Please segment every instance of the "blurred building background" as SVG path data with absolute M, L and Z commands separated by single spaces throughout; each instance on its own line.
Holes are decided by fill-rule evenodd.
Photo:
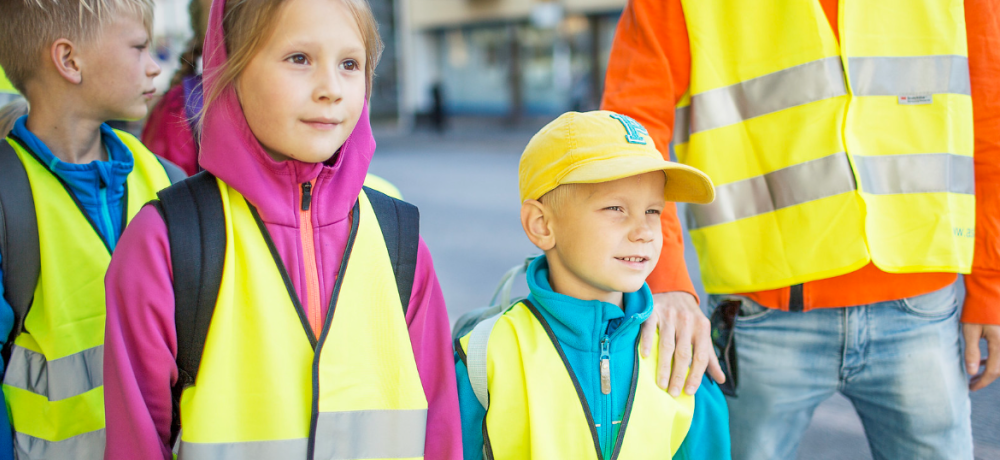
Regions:
M 375 13 L 386 48 L 378 68 L 371 103 L 379 147 L 370 170 L 398 185 L 407 199 L 421 207 L 421 233 L 432 252 L 452 322 L 464 312 L 485 304 L 501 274 L 528 254 L 537 252 L 524 236 L 518 220 L 516 165 L 521 150 L 537 129 L 563 111 L 597 109 L 617 20 L 627 0 L 369 0 Z M 805 435 L 797 458 L 813 460 L 872 459 L 861 424 L 849 401 L 838 394 L 819 407 Z M 164 69 L 156 84 L 164 92 L 192 35 L 188 13 L 188 0 L 155 0 L 154 53 Z M 972 420 L 977 460 L 1000 460 L 1000 382 L 972 395 Z M 686 258 L 696 285 L 700 286 L 693 249 L 688 245 Z M 427 132 L 446 114 L 450 127 L 444 135 Z M 138 134 L 141 122 L 123 126 Z
M 560 2 L 529 0 L 369 0 L 375 13 L 386 48 L 378 67 L 371 103 L 372 117 L 382 121 L 395 121 L 405 130 L 424 124 L 433 124 L 437 116 L 480 116 L 501 117 L 514 122 L 529 116 L 552 116 L 568 110 L 590 110 L 598 107 L 607 63 L 618 17 L 626 0 L 564 0 Z M 158 82 L 161 90 L 165 89 L 191 34 L 187 11 L 188 0 L 161 0 L 156 3 L 155 50 L 164 70 Z
M 502 115 L 515 119 L 524 115 L 551 115 L 574 109 L 585 110 L 596 108 L 599 104 L 605 70 L 618 17 L 625 4 L 625 0 L 565 0 L 561 2 L 540 2 L 532 0 L 402 0 L 401 16 L 409 20 L 399 42 L 401 52 L 400 117 L 417 117 L 435 112 L 435 87 L 439 85 L 443 108 L 450 115 Z

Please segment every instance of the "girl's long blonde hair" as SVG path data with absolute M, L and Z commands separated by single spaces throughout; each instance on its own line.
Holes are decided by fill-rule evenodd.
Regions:
M 206 82 L 204 108 L 208 107 L 220 97 L 224 91 L 232 86 L 249 64 L 256 53 L 269 37 L 274 28 L 274 21 L 286 0 L 217 0 L 226 2 L 223 24 L 224 41 L 228 57 L 226 63 L 215 71 L 216 75 L 206 75 Z M 367 84 L 366 96 L 370 96 L 375 69 L 380 58 L 384 45 L 378 31 L 378 26 L 367 0 L 329 0 L 342 2 L 352 14 L 358 25 L 366 53 L 365 69 Z

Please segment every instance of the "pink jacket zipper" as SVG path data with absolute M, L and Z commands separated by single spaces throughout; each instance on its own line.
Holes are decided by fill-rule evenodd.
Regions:
M 321 306 L 319 281 L 314 238 L 314 231 L 311 213 L 312 190 L 315 180 L 301 184 L 301 203 L 299 219 L 300 223 L 300 237 L 302 244 L 305 269 L 307 298 L 305 299 L 304 306 L 307 319 L 316 339 L 319 339 L 323 324 L 323 319 L 321 315 Z

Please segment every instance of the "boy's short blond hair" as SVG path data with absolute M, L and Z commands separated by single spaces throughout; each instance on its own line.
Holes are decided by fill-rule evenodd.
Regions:
M 20 93 L 26 94 L 25 83 L 34 78 L 49 47 L 56 39 L 65 38 L 75 42 L 93 39 L 102 27 L 124 14 L 132 14 L 142 19 L 148 33 L 152 30 L 154 0 L 0 0 L 3 6 L 2 21 L 0 28 L 0 67 L 3 67 L 9 80 Z
M 586 191 L 587 184 L 563 184 L 546 193 L 537 200 L 552 211 L 554 215 L 559 215 L 563 209 L 572 202 L 571 199 L 577 194 Z

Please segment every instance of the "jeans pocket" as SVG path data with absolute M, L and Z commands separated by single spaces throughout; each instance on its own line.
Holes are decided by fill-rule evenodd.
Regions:
M 913 315 L 926 318 L 935 319 L 947 317 L 955 313 L 959 306 L 959 300 L 957 297 L 956 285 L 952 284 L 944 288 L 929 293 L 903 299 L 899 301 L 901 308 L 906 312 Z
M 772 314 L 776 310 L 763 306 L 744 296 L 730 295 L 712 295 L 710 298 L 710 304 L 713 309 L 723 302 L 729 300 L 739 301 L 741 304 L 740 309 L 735 319 L 738 324 L 751 324 L 764 318 Z

